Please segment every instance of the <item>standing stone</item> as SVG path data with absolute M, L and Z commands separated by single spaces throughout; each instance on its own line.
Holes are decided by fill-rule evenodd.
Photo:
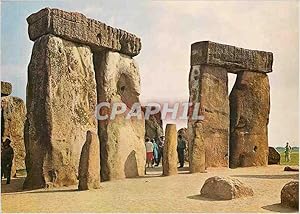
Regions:
M 11 83 L 7 82 L 1 81 L 1 97 L 3 96 L 7 96 L 11 94 L 12 92 L 12 87 Z
M 96 120 L 94 114 L 97 99 L 96 92 L 96 85 L 93 64 L 93 56 L 89 47 L 75 43 L 50 35 L 45 35 L 35 40 L 31 58 L 28 68 L 27 101 L 27 118 L 25 126 L 25 138 L 27 175 L 23 188 L 28 189 L 42 188 L 48 186 L 55 186 L 53 187 L 73 185 L 77 183 L 77 174 L 81 150 L 86 138 L 86 132 L 89 130 L 96 132 L 97 128 Z
M 194 132 L 192 137 L 193 141 L 192 140 L 189 147 L 190 149 L 190 172 L 192 173 L 201 172 L 205 172 L 206 167 L 205 166 L 205 148 L 204 139 L 202 135 L 203 131 L 202 124 L 200 123 L 195 123 L 193 129 Z
M 284 185 L 281 191 L 281 204 L 286 207 L 296 208 L 299 209 L 299 181 L 292 181 Z
M 189 145 L 190 143 L 188 129 L 186 128 L 182 128 L 178 130 L 177 135 L 177 136 L 180 135 L 184 138 L 183 139 L 187 142 L 186 145 L 187 148 L 185 150 L 184 157 L 186 162 L 189 162 L 190 161 L 189 156 Z M 205 156 L 204 157 L 205 159 Z
M 4 142 L 8 137 L 11 141 L 11 145 L 14 151 L 14 157 L 12 169 L 12 176 L 16 176 L 16 170 L 20 170 L 25 169 L 25 156 L 24 133 L 24 126 L 25 122 L 26 110 L 25 105 L 22 99 L 17 97 L 7 96 L 1 98 L 1 142 Z
M 268 159 L 268 163 L 269 165 L 274 164 L 280 164 L 280 153 L 273 147 L 269 147 Z
M 267 74 L 246 71 L 238 73 L 237 79 L 230 95 L 230 167 L 233 168 L 237 167 L 260 166 L 266 166 L 268 163 L 268 155 L 269 151 L 268 144 L 268 131 L 267 126 L 269 121 L 270 103 L 270 93 L 269 80 Z
M 90 131 L 88 131 L 86 135 L 86 141 L 82 149 L 80 159 L 79 170 L 78 175 L 79 173 L 79 184 L 78 189 L 80 190 L 99 189 L 100 187 L 100 146 L 99 142 L 98 135 Z
M 174 124 L 167 124 L 166 128 L 165 137 L 165 141 L 163 153 L 163 175 L 165 176 L 169 176 L 177 174 L 177 164 L 178 160 L 177 151 L 177 134 L 176 125 Z
M 200 103 L 200 107 L 199 111 L 205 118 L 201 121 L 194 120 L 191 118 L 193 112 L 190 112 L 188 128 L 190 133 L 194 133 L 193 127 L 195 122 L 200 122 L 202 125 L 201 133 L 198 134 L 203 137 L 205 148 L 206 162 L 206 167 L 215 167 L 228 166 L 228 149 L 229 127 L 229 112 L 228 87 L 228 78 L 226 69 L 219 67 L 207 65 L 194 65 L 191 69 L 189 80 L 190 92 L 190 102 L 194 104 L 196 103 Z M 192 139 L 191 140 L 192 144 L 197 142 Z M 192 153 L 195 155 L 201 155 L 197 153 Z M 193 106 L 195 109 L 197 106 Z M 199 157 L 195 157 L 197 160 Z
M 141 117 L 132 117 L 129 119 L 125 119 L 128 112 L 127 113 L 119 114 L 113 119 L 99 120 L 99 134 L 101 145 L 101 178 L 103 181 L 127 178 L 139 176 L 143 176 L 145 171 L 145 147 L 144 143 L 145 129 L 145 122 L 139 101 L 140 89 L 140 78 L 137 64 L 131 57 L 115 52 L 105 51 L 104 52 L 95 54 L 94 59 L 97 85 L 98 103 L 107 102 L 111 104 L 111 108 L 113 103 L 122 103 L 126 105 L 128 111 L 135 104 L 137 104 L 141 113 Z M 99 111 L 105 115 L 109 113 L 108 109 L 103 108 Z
M 149 116 L 149 119 L 145 119 L 145 138 L 153 139 L 157 140 L 158 139 L 162 136 L 163 136 L 163 130 L 161 116 L 161 112 L 159 112 L 157 113 Z M 145 112 L 145 108 L 147 107 L 143 107 L 143 112 Z

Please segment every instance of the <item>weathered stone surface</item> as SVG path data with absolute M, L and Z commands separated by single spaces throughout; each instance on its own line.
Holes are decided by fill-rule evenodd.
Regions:
M 82 14 L 75 12 L 68 12 L 57 9 L 44 8 L 38 12 L 31 15 L 27 18 L 29 35 L 30 39 L 33 41 L 46 34 L 52 34 L 68 40 L 88 45 L 92 48 L 100 51 L 104 49 L 108 49 L 114 51 L 116 51 L 132 56 L 138 55 L 141 49 L 141 43 L 140 38 L 123 30 L 111 27 L 101 22 L 87 18 Z
M 161 116 L 161 112 L 159 112 L 157 113 L 149 116 L 149 119 L 145 119 L 145 138 L 154 139 L 159 139 L 159 137 L 163 136 L 163 130 Z M 143 107 L 142 109 L 144 113 L 146 108 L 148 107 Z
M 14 151 L 14 157 L 12 169 L 12 176 L 16 176 L 16 170 L 25 169 L 25 155 L 24 132 L 24 126 L 25 122 L 26 110 L 24 102 L 21 98 L 9 96 L 1 97 L 1 136 L 3 143 L 7 137 L 11 140 L 11 145 Z
M 297 166 L 286 166 L 284 169 L 284 171 L 299 171 L 299 167 Z
M 230 168 L 253 166 L 266 166 L 268 163 L 268 155 L 269 151 L 268 144 L 268 129 L 267 127 L 269 119 L 270 103 L 270 92 L 268 76 L 266 74 L 246 71 L 238 74 L 236 82 L 230 94 Z
M 200 192 L 201 196 L 214 199 L 221 200 L 229 200 L 237 198 L 245 197 L 254 195 L 254 193 L 251 187 L 243 183 L 237 179 L 232 178 L 228 177 L 222 177 L 216 176 L 207 179 L 202 187 Z
M 203 41 L 192 44 L 191 51 L 191 65 L 201 65 L 205 64 L 212 65 L 225 68 L 230 72 L 235 73 L 246 70 L 265 73 L 272 72 L 273 55 L 271 52 L 267 52 L 255 50 L 251 50 L 240 48 L 234 46 L 222 44 L 217 43 L 208 41 Z
M 7 96 L 11 94 L 12 92 L 12 87 L 11 83 L 7 82 L 1 81 L 1 97 L 3 96 Z
M 180 135 L 184 138 L 184 141 L 185 139 L 187 143 L 186 144 L 185 155 L 184 157 L 186 162 L 189 162 L 190 161 L 189 156 L 189 142 L 190 142 L 188 130 L 187 128 L 182 128 L 178 130 L 177 135 L 177 136 Z
M 274 164 L 280 164 L 280 153 L 273 147 L 269 147 L 268 162 L 269 165 Z
M 189 165 L 191 174 L 192 173 L 201 172 L 205 172 L 206 167 L 205 166 L 205 148 L 204 139 L 202 135 L 203 131 L 202 124 L 200 123 L 195 123 L 193 127 L 192 128 L 193 133 L 192 134 L 192 139 L 193 139 L 190 143 L 189 147 L 190 151 L 190 163 Z
M 204 120 L 196 120 L 192 119 L 193 112 L 189 111 L 189 120 L 188 125 L 189 133 L 194 133 L 193 128 L 195 122 L 202 123 L 201 133 L 199 133 L 203 138 L 205 146 L 206 164 L 207 167 L 213 167 L 228 166 L 228 146 L 229 124 L 229 113 L 228 84 L 227 70 L 223 68 L 206 65 L 196 65 L 191 67 L 189 79 L 190 102 L 194 105 L 192 108 L 197 108 L 194 103 L 200 103 L 199 113 L 204 116 Z M 190 141 L 194 141 L 192 137 Z
M 96 90 L 95 74 L 94 74 L 92 53 L 89 47 L 84 45 L 79 45 L 51 35 L 46 35 L 39 38 L 35 41 L 28 70 L 27 99 L 27 118 L 25 126 L 25 139 L 27 176 L 24 185 L 24 189 L 31 189 L 40 188 L 48 186 L 65 186 L 77 184 L 77 174 L 81 150 L 86 138 L 86 132 L 89 130 L 96 132 L 97 125 L 94 113 L 97 99 Z
M 79 175 L 79 184 L 78 189 L 80 190 L 99 189 L 100 187 L 100 147 L 98 135 L 90 131 L 88 131 L 86 137 L 86 141 L 82 148 L 78 173 Z
M 299 181 L 291 181 L 284 186 L 281 191 L 281 204 L 284 206 L 294 208 L 299 208 Z
M 99 133 L 101 145 L 101 178 L 103 181 L 140 176 L 144 175 L 145 169 L 145 148 L 144 144 L 145 128 L 145 122 L 144 118 L 131 117 L 131 119 L 125 119 L 127 113 L 119 114 L 114 119 L 99 120 Z M 94 55 L 94 60 L 97 85 L 98 103 L 104 102 L 113 103 L 123 103 L 127 105 L 127 110 L 131 108 L 134 103 L 139 103 L 140 87 L 140 78 L 137 64 L 131 57 L 115 52 L 108 51 L 100 53 Z M 100 113 L 104 115 L 109 112 L 109 109 L 101 108 Z
M 174 175 L 177 174 L 177 161 L 178 163 L 177 154 L 177 134 L 176 125 L 174 124 L 167 124 L 166 126 L 165 137 L 165 141 L 163 153 L 163 175 L 168 176 Z

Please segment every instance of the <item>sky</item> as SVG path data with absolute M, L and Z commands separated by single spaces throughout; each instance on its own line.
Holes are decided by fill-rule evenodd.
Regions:
M 273 146 L 284 145 L 287 140 L 292 145 L 298 145 L 299 139 L 299 126 L 298 122 L 299 114 L 299 10 L 298 1 L 168 1 L 119 1 L 86 0 L 82 1 L 1 1 L 1 80 L 8 81 L 13 84 L 13 95 L 26 99 L 27 67 L 29 62 L 33 44 L 28 38 L 26 17 L 44 7 L 59 8 L 64 10 L 81 12 L 90 18 L 96 19 L 114 27 L 120 28 L 137 35 L 142 41 L 142 49 L 140 54 L 134 58 L 138 62 L 141 78 L 141 102 L 146 103 L 154 100 L 158 101 L 181 102 L 188 101 L 188 83 L 190 51 L 191 44 L 198 41 L 208 40 L 250 49 L 269 51 L 274 53 L 273 72 L 269 74 L 271 93 L 271 107 L 269 127 L 269 144 Z M 186 126 L 186 121 L 165 121 L 163 123 L 176 122 L 178 129 Z M 229 93 L 234 83 L 235 74 L 229 74 Z

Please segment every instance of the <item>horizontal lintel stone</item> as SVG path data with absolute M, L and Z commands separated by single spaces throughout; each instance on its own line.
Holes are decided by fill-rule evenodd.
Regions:
M 217 66 L 227 68 L 228 72 L 235 73 L 246 70 L 251 71 L 257 72 L 266 73 L 272 72 L 273 57 L 273 53 L 269 52 L 254 50 L 245 49 L 229 45 L 221 44 L 209 41 L 202 41 L 191 44 L 191 66 L 204 64 Z
M 125 54 L 130 56 L 134 56 L 138 55 L 141 49 L 141 40 L 135 35 L 120 29 L 114 28 L 96 20 L 87 18 L 85 15 L 77 12 L 67 12 L 62 10 L 56 9 L 44 8 L 37 12 L 30 15 L 27 19 L 29 26 L 28 28 L 29 38 L 33 41 L 46 34 L 51 34 L 75 42 L 88 45 L 95 51 L 102 51 L 103 49 L 107 49 Z

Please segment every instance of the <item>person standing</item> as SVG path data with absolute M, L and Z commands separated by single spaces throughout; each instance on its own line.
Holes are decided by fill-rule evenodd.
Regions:
M 289 162 L 290 160 L 291 147 L 287 141 L 285 148 L 285 161 Z
M 184 166 L 184 152 L 186 148 L 186 142 L 183 138 L 182 135 L 178 135 L 178 139 L 177 148 L 178 157 L 180 165 L 179 168 L 185 167 Z
M 158 166 L 159 164 L 158 160 L 159 154 L 159 149 L 158 145 L 155 140 L 155 139 L 152 140 L 153 144 L 153 150 L 154 160 L 155 166 Z
M 6 184 L 10 184 L 11 176 L 11 169 L 14 156 L 14 152 L 12 147 L 10 145 L 11 141 L 10 139 L 6 139 L 4 142 L 2 147 L 1 148 L 1 181 L 3 176 L 7 178 L 7 180 Z
M 163 158 L 163 154 L 164 142 L 164 136 L 162 136 L 159 138 L 158 145 L 159 152 L 158 155 L 158 164 L 159 164 L 161 159 Z
M 150 166 L 150 164 L 152 168 L 153 166 L 152 162 L 153 158 L 153 144 L 150 140 L 149 138 L 146 138 L 145 146 L 146 148 L 146 160 L 147 168 L 151 167 Z

